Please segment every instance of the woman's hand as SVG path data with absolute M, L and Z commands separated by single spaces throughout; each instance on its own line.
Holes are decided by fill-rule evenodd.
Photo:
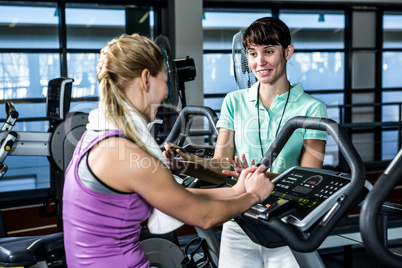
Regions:
M 165 151 L 163 151 L 163 154 L 169 164 L 171 165 L 172 163 L 171 159 L 174 157 L 176 157 L 179 155 L 182 160 L 193 161 L 195 161 L 199 158 L 195 155 L 190 153 L 187 153 L 183 152 L 181 147 L 172 143 L 168 142 L 165 142 L 164 145 Z
M 230 162 L 230 163 L 234 169 L 234 171 L 226 170 L 222 171 L 222 172 L 224 175 L 234 177 L 238 179 L 242 171 L 243 170 L 249 167 L 248 163 L 246 159 L 245 154 L 242 154 L 242 160 L 240 160 L 238 156 L 237 157 L 236 155 L 234 160 L 227 158 L 225 159 Z M 255 165 L 255 161 L 253 158 L 251 161 L 251 165 Z
M 179 146 L 169 142 L 166 142 L 163 144 L 165 149 L 163 152 L 163 154 L 167 160 L 171 155 L 175 154 L 174 153 L 174 150 L 182 148 Z
M 257 166 L 253 166 L 255 165 L 252 166 L 247 168 L 242 171 L 239 175 L 238 179 L 236 183 L 232 188 L 235 192 L 236 195 L 238 195 L 242 194 L 246 192 L 245 181 L 246 178 L 248 174 L 252 174 L 257 168 Z M 221 172 L 224 173 L 225 171 Z
M 179 146 L 169 142 L 165 142 L 164 145 L 165 150 L 162 152 L 169 165 L 173 164 L 172 163 L 171 160 L 175 155 L 176 153 L 180 155 L 181 149 L 180 151 L 181 147 Z
M 259 199 L 259 203 L 265 200 L 270 194 L 274 190 L 274 185 L 265 173 L 266 167 L 267 166 L 261 165 L 257 168 L 256 166 L 252 166 L 246 169 L 242 172 L 240 177 L 245 176 L 244 181 L 244 185 L 246 192 L 255 194 Z

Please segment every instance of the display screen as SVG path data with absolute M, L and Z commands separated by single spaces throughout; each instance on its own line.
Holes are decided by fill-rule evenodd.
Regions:
M 297 187 L 294 187 L 293 191 L 300 193 L 307 194 L 312 190 L 312 189 L 305 187 L 299 186 L 295 186 Z

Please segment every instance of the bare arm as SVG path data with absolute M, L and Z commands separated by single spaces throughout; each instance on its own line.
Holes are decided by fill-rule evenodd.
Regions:
M 215 146 L 214 157 L 212 158 L 202 158 L 190 153 L 183 153 L 177 145 L 170 143 L 164 143 L 165 150 L 163 153 L 168 162 L 175 171 L 181 172 L 179 165 L 175 165 L 174 161 L 170 160 L 169 157 L 175 152 L 179 154 L 184 160 L 193 162 L 202 167 L 206 169 L 212 170 L 218 174 L 222 174 L 226 176 L 232 176 L 230 169 L 233 165 L 234 145 L 234 132 L 226 129 L 220 128 L 217 142 Z M 196 177 L 198 176 L 195 174 L 188 174 Z M 238 173 L 236 177 L 238 178 Z
M 209 160 L 213 159 L 224 160 L 227 158 L 233 159 L 234 153 L 234 132 L 226 129 L 220 128 L 216 144 L 213 158 L 209 159 Z M 194 161 L 194 162 L 199 160 L 201 158 L 193 154 L 188 153 L 184 153 L 180 151 L 180 147 L 172 143 L 165 142 L 164 145 L 165 150 L 163 154 L 168 161 L 170 156 L 175 151 L 181 155 L 185 160 Z
M 218 135 L 214 153 L 214 158 L 221 159 L 227 159 L 225 158 L 233 159 L 234 155 L 235 148 L 234 139 L 234 132 L 230 130 L 222 128 L 221 128 Z
M 220 189 L 226 199 L 222 200 L 208 199 L 203 195 L 195 195 L 175 182 L 169 170 L 157 159 L 125 139 L 119 138 L 111 138 L 102 142 L 92 150 L 89 156 L 89 164 L 96 176 L 109 186 L 117 190 L 130 193 L 135 192 L 139 194 L 153 206 L 173 217 L 188 224 L 206 228 L 210 227 L 228 220 L 238 215 L 256 203 L 265 199 L 273 189 L 273 185 L 265 175 L 254 166 L 244 171 L 242 179 L 246 191 L 238 195 L 233 188 Z M 102 144 L 109 140 L 114 140 L 118 145 L 109 147 Z M 211 191 L 218 196 L 217 188 Z
M 306 167 L 321 168 L 323 164 L 325 152 L 325 147 L 326 141 L 320 140 L 305 140 L 301 156 L 300 166 Z

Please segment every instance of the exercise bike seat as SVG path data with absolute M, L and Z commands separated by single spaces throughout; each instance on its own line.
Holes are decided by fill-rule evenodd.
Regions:
M 25 266 L 33 265 L 45 259 L 49 256 L 58 251 L 64 250 L 64 245 L 63 232 L 52 234 L 39 236 L 17 237 L 8 237 L 0 238 L 0 266 L 6 267 Z

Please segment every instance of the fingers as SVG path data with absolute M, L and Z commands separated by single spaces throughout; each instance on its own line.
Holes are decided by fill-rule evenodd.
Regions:
M 173 149 L 171 149 L 175 147 L 173 147 L 174 145 L 174 144 L 167 142 L 166 142 L 162 145 L 164 145 L 165 151 L 163 151 L 163 155 L 167 158 L 168 157 L 173 153 Z
M 257 166 L 253 166 L 249 167 L 245 169 L 242 170 L 241 175 L 245 176 L 246 180 L 248 177 L 249 179 L 251 175 L 252 176 L 253 173 L 257 170 Z
M 179 154 L 180 156 L 184 153 L 182 153 L 179 148 L 181 148 L 180 147 L 172 143 L 166 142 L 163 145 L 165 149 L 162 153 L 165 158 L 170 166 L 172 163 L 172 158 L 174 158 L 175 154 Z
M 264 172 L 268 169 L 267 168 L 265 165 L 261 164 L 260 167 L 259 165 L 256 171 L 260 173 L 266 173 Z
M 223 170 L 222 173 L 224 175 L 230 177 L 234 177 L 238 179 L 240 174 L 238 172 L 234 171 L 227 170 Z
M 255 194 L 259 197 L 260 201 L 261 202 L 267 198 L 272 191 L 274 187 L 273 183 L 270 180 L 265 174 L 266 168 L 266 166 L 262 165 L 258 166 L 253 166 L 249 169 L 245 169 L 245 171 L 252 170 L 253 167 L 254 167 L 254 172 L 248 172 L 245 177 L 245 182 L 244 180 L 246 190 L 247 192 L 251 192 Z
M 247 171 L 249 169 L 251 169 L 253 173 L 258 174 L 264 173 L 265 174 L 266 169 L 265 165 L 255 166 L 257 165 L 254 165 L 250 166 L 248 169 L 247 167 Z
M 235 156 L 234 166 L 232 167 L 236 170 L 235 171 L 240 173 L 241 172 L 243 168 L 242 166 L 242 162 L 239 160 L 238 156 Z
M 186 153 L 180 150 L 181 149 L 176 149 L 175 152 L 180 155 L 180 157 L 184 160 L 191 160 L 191 155 L 190 153 Z
M 163 156 L 166 158 L 168 158 L 170 154 L 166 151 L 166 150 L 162 152 Z
M 242 165 L 243 163 L 243 168 L 245 168 L 249 167 L 248 163 L 246 159 L 245 154 L 242 154 L 242 163 L 243 161 Z
M 236 157 L 235 155 L 234 160 L 227 158 L 226 159 L 231 165 L 237 173 L 241 173 L 242 170 L 249 167 L 248 161 L 247 160 L 245 154 L 242 154 L 241 157 L 241 161 L 237 155 Z M 252 159 L 251 162 L 252 165 L 254 165 L 256 160 Z
M 227 157 L 226 160 L 227 161 L 233 166 L 234 164 L 234 160 L 231 159 Z
M 247 168 L 243 169 L 242 169 L 241 173 L 239 173 L 235 171 L 231 171 L 221 172 L 224 174 L 231 175 L 237 178 L 238 179 L 236 184 L 234 187 L 237 192 L 238 193 L 242 193 L 246 192 L 248 188 L 250 192 L 253 192 L 253 190 L 255 182 L 251 182 L 255 179 L 253 179 L 255 173 L 258 168 L 258 167 L 254 165 Z M 246 185 L 246 184 L 251 185 L 248 187 Z M 259 174 L 261 175 L 261 171 Z M 265 175 L 266 174 L 262 175 L 265 176 Z
M 247 160 L 245 154 L 242 154 L 241 157 L 241 161 L 238 156 L 235 156 L 233 160 L 229 158 L 226 158 L 226 162 L 227 160 L 233 168 L 235 170 L 233 171 L 222 171 L 223 174 L 227 176 L 231 176 L 236 178 L 240 178 L 239 177 L 243 170 L 249 167 L 248 161 Z M 255 160 L 253 158 L 251 161 L 252 166 L 256 165 L 255 164 Z
M 237 174 L 238 175 L 233 177 L 239 178 L 238 177 L 238 176 L 241 172 L 242 170 L 243 169 L 239 167 L 239 163 L 238 158 L 239 157 L 235 156 L 235 160 L 234 160 L 227 158 L 226 157 L 226 161 L 228 161 L 233 168 Z
M 163 154 L 168 157 L 175 153 L 184 154 L 184 153 L 180 151 L 181 147 L 172 143 L 168 142 L 166 142 L 162 145 L 164 145 L 165 151 L 163 151 Z
M 171 156 L 173 152 L 169 143 L 165 142 L 167 143 L 164 143 L 164 147 L 165 149 L 162 153 L 165 158 L 166 159 L 168 164 L 170 165 L 173 163 L 170 160 L 170 156 Z

